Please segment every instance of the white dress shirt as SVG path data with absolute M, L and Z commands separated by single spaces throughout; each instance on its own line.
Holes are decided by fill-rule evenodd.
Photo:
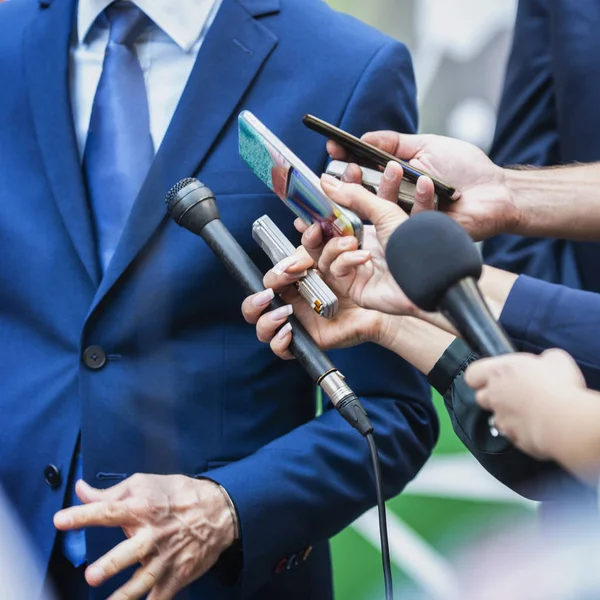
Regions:
M 160 147 L 190 75 L 201 46 L 223 0 L 132 0 L 153 22 L 140 36 L 135 45 L 144 75 L 149 105 L 150 126 L 155 152 Z M 79 0 L 76 25 L 71 44 L 70 61 L 70 87 L 74 124 L 80 156 L 83 158 L 94 98 L 101 75 L 104 56 L 109 39 L 109 24 L 104 15 L 98 18 L 107 6 L 111 4 L 111 0 Z

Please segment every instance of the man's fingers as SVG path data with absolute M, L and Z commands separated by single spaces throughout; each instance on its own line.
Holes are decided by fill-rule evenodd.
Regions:
M 336 142 L 332 140 L 328 140 L 326 145 L 327 151 L 331 158 L 335 160 L 345 161 L 349 161 L 351 157 L 351 153 L 342 146 Z
M 327 175 L 323 175 L 321 180 L 324 191 L 333 201 L 351 210 L 363 220 L 371 221 L 375 225 L 383 224 L 390 225 L 397 221 L 398 225 L 405 221 L 408 216 L 396 205 L 379 198 L 359 185 L 345 183 Z
M 54 524 L 56 528 L 62 531 L 74 529 L 81 529 L 85 527 L 95 526 L 116 527 L 125 525 L 137 521 L 131 509 L 126 502 L 116 501 L 108 501 L 106 502 L 95 502 L 79 506 L 74 506 L 57 512 L 54 516 Z
M 398 202 L 398 198 L 403 176 L 403 169 L 398 163 L 390 162 L 386 167 L 383 174 L 377 196 L 382 199 L 397 204 Z
M 147 596 L 162 576 L 164 567 L 162 560 L 158 557 L 154 557 L 148 565 L 140 567 L 134 574 L 132 578 L 112 594 L 107 600 L 137 600 Z
M 94 488 L 83 480 L 78 480 L 76 483 L 75 490 L 78 497 L 84 504 L 92 502 L 113 501 L 121 500 L 129 496 L 129 484 L 127 480 L 120 483 L 109 488 L 103 489 Z
M 257 336 L 260 341 L 264 343 L 270 343 L 279 328 L 284 325 L 293 311 L 292 305 L 288 304 L 264 315 L 258 320 L 257 327 Z
M 363 175 L 361 169 L 358 164 L 353 163 L 349 163 L 346 169 L 343 174 L 341 179 L 343 182 L 350 183 L 362 184 Z
M 88 484 L 83 480 L 78 480 L 76 483 L 75 490 L 78 498 L 85 504 L 92 502 L 96 502 L 104 500 L 105 490 L 102 490 L 94 488 Z
M 271 301 L 274 297 L 274 291 L 270 287 L 258 293 L 250 296 L 245 299 L 242 304 L 242 313 L 247 323 L 256 324 L 264 310 L 268 307 Z
M 170 576 L 162 578 L 155 586 L 146 600 L 172 600 L 177 594 L 183 586 L 190 582 L 181 583 L 175 576 Z
M 417 181 L 414 199 L 414 205 L 411 212 L 411 217 L 420 212 L 434 210 L 436 209 L 435 194 L 435 190 L 433 182 L 428 176 L 421 176 Z
M 423 147 L 423 136 L 419 135 L 403 134 L 390 131 L 378 131 L 376 132 L 369 132 L 362 136 L 362 141 L 372 145 L 399 158 L 407 161 L 412 159 Z
M 149 536 L 145 536 L 138 534 L 124 541 L 119 544 L 87 568 L 85 572 L 85 578 L 89 585 L 96 588 L 123 570 L 137 563 L 141 563 L 153 549 L 153 545 Z

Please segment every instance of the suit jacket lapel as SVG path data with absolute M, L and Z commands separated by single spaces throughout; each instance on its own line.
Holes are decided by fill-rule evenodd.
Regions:
M 76 4 L 74 0 L 56 0 L 52 1 L 40 2 L 39 13 L 29 26 L 25 34 L 25 54 L 26 76 L 34 124 L 50 188 L 74 247 L 95 287 L 99 284 L 99 270 L 95 248 L 93 224 L 87 200 L 73 123 L 69 83 L 69 48 Z
M 137 199 L 114 256 L 100 285 L 92 309 L 97 305 L 119 278 L 166 217 L 165 196 L 171 187 L 180 180 L 194 174 L 207 156 L 221 131 L 235 111 L 240 101 L 261 67 L 277 43 L 277 38 L 251 16 L 263 13 L 267 7 L 271 13 L 278 0 L 262 0 L 250 10 L 236 0 L 224 1 L 206 38 L 168 131 Z M 252 7 L 252 0 L 240 0 Z

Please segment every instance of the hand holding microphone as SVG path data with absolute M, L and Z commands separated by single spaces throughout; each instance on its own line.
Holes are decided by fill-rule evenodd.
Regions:
M 497 426 L 507 438 L 529 455 L 541 460 L 560 460 L 556 452 L 567 443 L 568 435 L 575 434 L 579 428 L 576 424 L 578 416 L 577 396 L 587 391 L 585 380 L 575 361 L 563 350 L 551 349 L 539 356 L 521 353 L 476 361 L 465 372 L 465 382 L 476 390 L 476 399 L 479 405 L 494 413 Z

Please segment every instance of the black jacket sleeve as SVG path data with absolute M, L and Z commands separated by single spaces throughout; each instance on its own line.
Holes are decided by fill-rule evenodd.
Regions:
M 430 384 L 442 395 L 451 420 L 454 431 L 469 451 L 488 472 L 501 482 L 524 497 L 538 501 L 556 500 L 567 494 L 592 495 L 591 491 L 571 475 L 554 462 L 545 462 L 534 459 L 519 450 L 504 438 L 491 436 L 488 422 L 489 414 L 477 405 L 474 398 L 474 391 L 464 382 L 464 374 L 467 367 L 478 358 L 462 340 L 456 340 L 450 345 L 434 367 L 428 377 Z

